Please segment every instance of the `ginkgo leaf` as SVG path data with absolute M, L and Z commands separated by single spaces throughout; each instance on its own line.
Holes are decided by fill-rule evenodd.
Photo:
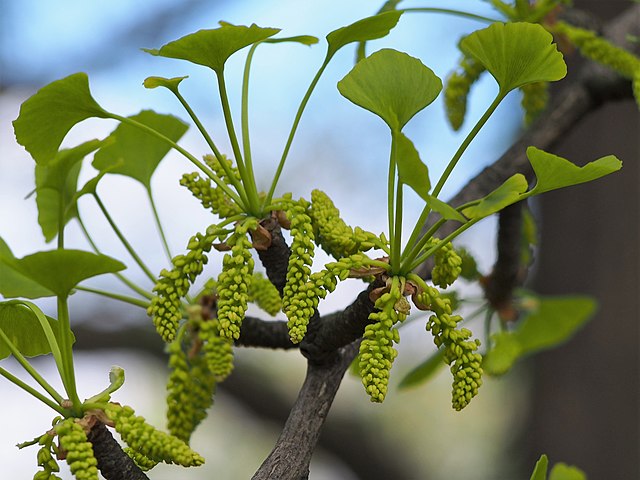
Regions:
M 409 186 L 421 197 L 427 201 L 429 198 L 430 182 L 428 170 L 427 166 L 421 160 L 418 152 L 411 140 L 402 133 L 395 134 L 396 148 L 396 158 L 399 178 L 401 182 Z
M 381 38 L 387 35 L 397 24 L 402 12 L 398 11 L 389 11 L 369 17 L 357 21 L 349 25 L 330 32 L 326 37 L 328 44 L 327 59 L 330 59 L 338 50 L 347 45 L 354 42 L 363 42 Z
M 565 159 L 534 147 L 529 147 L 526 153 L 536 175 L 537 181 L 535 186 L 528 194 L 533 195 L 556 189 L 588 182 L 602 177 L 621 169 L 623 163 L 613 155 L 606 156 L 579 167 Z
M 537 462 L 535 466 L 534 470 L 529 480 L 547 480 L 548 458 L 544 453 Z
M 434 101 L 442 89 L 442 82 L 435 74 L 418 59 L 392 49 L 382 49 L 357 63 L 353 69 L 338 83 L 338 88 L 341 94 L 357 105 L 368 110 L 382 118 L 393 131 L 400 131 L 404 126 L 414 115 Z
M 580 469 L 574 466 L 570 466 L 566 464 L 562 463 L 556 463 L 553 467 L 549 475 L 549 480 L 586 480 L 587 478 L 586 474 Z
M 563 57 L 553 42 L 553 37 L 546 29 L 537 24 L 521 22 L 515 22 L 505 23 L 497 22 L 486 28 L 475 32 L 461 39 L 460 48 L 463 53 L 474 58 L 484 66 L 494 77 L 499 85 L 501 94 L 505 95 L 510 91 L 530 83 L 556 81 L 565 77 L 567 70 Z
M 398 386 L 398 389 L 404 389 L 420 385 L 430 379 L 439 369 L 445 365 L 444 356 L 445 349 L 443 348 L 435 352 L 414 368 L 401 380 Z
M 164 141 L 127 123 L 121 123 L 106 140 L 112 140 L 97 152 L 92 165 L 100 171 L 109 169 L 109 173 L 116 173 L 136 179 L 146 187 L 150 188 L 151 178 L 160 162 L 172 148 Z M 188 125 L 172 115 L 159 114 L 149 110 L 145 110 L 129 118 L 150 127 L 176 143 L 188 129 Z
M 0 328 L 22 355 L 30 357 L 51 353 L 51 347 L 39 321 L 34 312 L 22 305 L 9 303 L 0 303 Z M 9 356 L 11 352 L 4 342 L 0 338 L 0 360 Z M 56 339 L 59 334 L 59 328 L 57 320 L 46 316 Z M 75 339 L 72 334 L 71 336 L 73 342 Z
M 4 240 L 0 237 L 0 294 L 6 298 L 25 298 L 34 299 L 43 297 L 54 296 L 53 292 L 15 270 L 11 265 L 11 262 L 16 259 Z
M 217 29 L 201 30 L 166 44 L 159 49 L 142 49 L 153 55 L 186 60 L 190 62 L 211 68 L 219 74 L 223 72 L 225 63 L 232 54 L 245 47 L 268 38 L 278 33 L 281 29 L 273 28 L 263 28 L 253 24 L 250 27 L 226 23 Z
M 151 89 L 159 87 L 164 87 L 172 91 L 177 91 L 179 84 L 185 79 L 189 77 L 187 76 L 175 77 L 171 78 L 167 78 L 155 76 L 151 76 L 146 78 L 143 82 L 143 86 L 146 88 Z
M 270 38 L 264 41 L 266 43 L 274 43 L 272 44 L 290 42 L 300 43 L 304 45 L 310 46 L 318 43 L 319 41 L 318 37 L 307 35 L 300 35 L 298 36 L 287 37 L 279 38 Z
M 8 259 L 4 256 L 1 260 L 19 273 L 59 296 L 66 296 L 79 283 L 84 280 L 102 274 L 119 272 L 127 267 L 119 261 L 104 255 L 78 250 L 57 249 L 57 250 L 44 251 L 29 255 L 19 259 Z
M 46 241 L 51 241 L 58 235 L 61 224 L 60 219 L 60 211 L 64 212 L 64 225 L 77 216 L 77 209 L 75 205 L 77 181 L 83 159 L 104 144 L 102 140 L 91 140 L 73 148 L 60 150 L 55 156 L 53 160 L 45 165 L 37 164 L 35 170 L 36 196 L 36 202 L 38 210 L 38 221 Z
M 450 205 L 445 202 L 440 200 L 434 196 L 428 195 L 427 202 L 432 210 L 440 214 L 444 219 L 449 220 L 453 220 L 464 223 L 468 220 L 461 213 Z
M 478 204 L 463 209 L 462 212 L 465 216 L 471 219 L 478 219 L 483 218 L 497 212 L 510 205 L 520 200 L 528 188 L 528 184 L 525 177 L 521 174 L 515 174 L 508 179 L 499 187 L 484 198 L 480 200 Z
M 13 123 L 15 133 L 18 143 L 24 146 L 38 164 L 45 165 L 54 158 L 65 136 L 73 126 L 82 121 L 91 117 L 108 118 L 108 114 L 93 98 L 90 92 L 87 75 L 83 73 L 77 73 L 46 85 L 21 105 L 19 116 Z

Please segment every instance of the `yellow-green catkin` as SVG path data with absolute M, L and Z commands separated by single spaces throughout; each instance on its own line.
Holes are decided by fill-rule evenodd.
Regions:
M 218 382 L 225 380 L 231 373 L 233 369 L 233 350 L 232 341 L 227 338 L 221 337 L 219 333 L 220 328 L 219 323 L 216 319 L 208 319 L 200 321 L 198 336 L 203 343 L 202 348 L 202 356 L 212 377 Z
M 372 402 L 383 402 L 387 392 L 390 370 L 398 352 L 392 345 L 399 342 L 399 333 L 397 329 L 393 328 L 396 323 L 404 321 L 408 313 L 408 303 L 401 293 L 399 277 L 393 277 L 390 291 L 383 294 L 375 303 L 376 310 L 369 315 L 369 319 L 373 322 L 366 327 L 360 347 L 359 354 L 359 369 L 364 387 Z
M 37 457 L 38 466 L 43 469 L 35 473 L 33 480 L 61 480 L 55 473 L 60 471 L 59 466 L 52 454 L 52 449 L 53 435 L 45 434 L 40 437 L 38 443 L 42 447 L 38 450 Z
M 451 242 L 447 242 L 437 250 L 434 256 L 435 265 L 432 271 L 432 280 L 434 284 L 442 288 L 446 288 L 455 282 L 462 270 L 462 258 L 456 252 Z M 441 240 L 432 237 L 429 244 L 431 246 L 435 246 L 441 243 Z
M 208 368 L 206 360 L 201 356 L 195 356 L 189 359 L 183 350 L 179 342 L 176 341 L 169 345 L 169 366 L 171 370 L 167 385 L 167 426 L 171 434 L 188 444 L 193 433 L 198 425 L 206 418 L 208 410 L 213 403 L 216 384 L 216 378 Z
M 633 79 L 640 67 L 640 58 L 629 52 L 621 48 L 616 46 L 607 40 L 597 35 L 595 32 L 570 25 L 565 22 L 558 22 L 553 27 L 553 31 L 563 35 L 575 46 L 576 46 L 582 55 L 594 61 L 609 67 L 623 76 L 629 79 Z
M 282 308 L 282 301 L 278 291 L 268 278 L 267 278 L 261 273 L 257 272 L 253 274 L 253 278 L 249 290 L 249 300 L 255 304 L 270 315 L 275 316 Z
M 184 174 L 180 180 L 180 184 L 188 189 L 196 199 L 200 201 L 204 208 L 209 209 L 215 214 L 222 218 L 226 218 L 242 213 L 241 208 L 219 187 L 213 185 L 210 179 L 201 177 L 197 171 L 192 173 Z
M 145 472 L 150 470 L 156 466 L 158 462 L 149 459 L 139 452 L 136 451 L 130 447 L 125 447 L 123 450 L 134 462 L 141 470 Z
M 56 425 L 54 428 L 59 438 L 59 447 L 66 452 L 66 460 L 70 468 L 71 472 L 77 480 L 98 480 L 98 476 L 97 461 L 94 455 L 92 445 L 88 440 L 85 432 L 82 426 L 76 422 L 74 418 L 67 418 Z
M 227 239 L 226 243 L 231 249 L 230 253 L 225 254 L 223 261 L 222 271 L 218 278 L 218 319 L 220 326 L 220 336 L 232 340 L 237 340 L 240 335 L 240 327 L 245 315 L 249 296 L 248 292 L 252 279 L 254 263 L 251 253 L 252 244 L 247 237 L 248 229 L 255 229 L 257 225 L 257 219 L 251 219 L 246 221 L 237 223 L 233 234 Z
M 222 179 L 225 183 L 230 184 L 231 180 L 227 174 L 220 161 L 217 157 L 211 154 L 206 154 L 203 158 L 205 162 L 214 172 L 218 177 Z M 241 177 L 237 168 L 233 166 L 233 161 L 223 154 L 222 157 L 222 161 L 224 161 L 228 169 L 231 173 L 235 180 L 241 180 Z
M 522 94 L 521 105 L 524 111 L 524 122 L 527 126 L 531 125 L 534 121 L 546 108 L 549 101 L 548 82 L 538 82 L 525 85 L 520 88 Z
M 160 272 L 160 277 L 153 289 L 155 294 L 147 310 L 147 314 L 152 317 L 156 329 L 166 343 L 173 341 L 178 326 L 183 314 L 181 300 L 188 292 L 191 285 L 202 271 L 207 261 L 206 253 L 210 251 L 213 243 L 219 236 L 216 226 L 212 225 L 207 230 L 205 234 L 198 233 L 191 238 L 187 246 L 188 254 L 175 256 L 172 261 L 173 267 L 171 271 L 164 269 Z
M 432 333 L 435 345 L 440 348 L 444 348 L 444 361 L 449 365 L 453 377 L 452 392 L 452 405 L 455 410 L 462 410 L 478 392 L 478 390 L 482 384 L 482 356 L 476 352 L 480 344 L 479 340 L 470 340 L 472 332 L 465 328 L 458 329 L 457 325 L 463 319 L 458 315 L 452 315 L 451 301 L 441 296 L 437 289 L 433 287 L 428 287 L 418 295 L 419 302 L 434 312 L 427 321 L 426 329 Z
M 459 62 L 459 68 L 448 77 L 444 91 L 444 101 L 447 117 L 452 128 L 456 131 L 460 129 L 464 121 L 467 107 L 467 98 L 471 87 L 478 79 L 485 69 L 482 65 L 471 57 L 463 56 Z
M 290 233 L 292 237 L 291 246 L 291 253 L 289 259 L 285 285 L 283 290 L 282 307 L 288 318 L 289 331 L 291 339 L 294 343 L 299 343 L 306 332 L 306 324 L 303 317 L 295 315 L 299 305 L 291 303 L 306 290 L 314 254 L 314 239 L 313 228 L 308 211 L 310 203 L 303 199 L 294 202 L 289 202 L 285 210 L 287 217 L 290 221 Z
M 324 251 L 338 259 L 360 252 L 367 251 L 375 246 L 375 235 L 358 227 L 354 229 L 345 223 L 340 216 L 339 210 L 325 193 L 316 189 L 311 192 L 311 206 L 309 210 L 309 215 L 312 221 L 314 231 L 315 241 Z
M 105 414 L 114 424 L 123 441 L 130 447 L 152 461 L 178 464 L 187 467 L 203 465 L 204 459 L 195 452 L 182 440 L 174 436 L 160 431 L 146 422 L 144 418 L 136 415 L 131 407 L 110 403 L 105 409 Z

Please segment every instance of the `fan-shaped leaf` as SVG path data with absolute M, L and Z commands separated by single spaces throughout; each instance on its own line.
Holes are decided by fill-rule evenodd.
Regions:
M 382 118 L 393 131 L 400 131 L 409 120 L 418 112 L 435 100 L 442 88 L 442 82 L 434 73 L 419 60 L 404 53 L 389 49 L 383 49 L 360 61 L 338 84 L 338 88 L 341 94 L 354 103 L 368 110 Z
M 12 268 L 11 263 L 16 259 L 4 240 L 0 237 L 0 294 L 6 298 L 17 298 L 19 297 L 33 299 L 42 297 L 53 296 L 53 292 Z
M 179 84 L 185 79 L 189 76 L 175 77 L 171 78 L 167 78 L 155 76 L 151 76 L 146 78 L 143 82 L 145 88 L 151 89 L 159 87 L 163 87 L 167 88 L 172 91 L 177 91 Z
M 349 25 L 330 32 L 326 37 L 328 45 L 327 59 L 330 59 L 338 50 L 347 45 L 354 42 L 363 42 L 384 37 L 395 27 L 402 13 L 399 11 L 389 11 L 362 19 Z
M 537 462 L 533 472 L 529 480 L 547 480 L 548 459 L 546 455 L 543 454 Z
M 460 43 L 460 48 L 466 55 L 471 56 L 481 63 L 494 77 L 499 84 L 501 94 L 505 95 L 510 91 L 529 83 L 557 81 L 563 78 L 566 74 L 566 67 L 562 54 L 558 51 L 550 33 L 538 24 L 519 22 L 505 24 L 498 22 L 486 28 L 475 32 L 464 38 Z
M 578 468 L 574 466 L 570 466 L 566 464 L 562 463 L 556 463 L 553 467 L 551 471 L 549 476 L 549 480 L 586 480 L 587 478 L 584 472 Z
M 535 172 L 537 178 L 537 182 L 535 186 L 529 193 L 533 195 L 556 189 L 591 181 L 612 173 L 621 169 L 623 163 L 613 155 L 606 156 L 589 163 L 581 167 L 579 167 L 565 159 L 530 146 L 527 150 L 527 156 Z
M 0 328 L 14 345 L 24 356 L 31 357 L 51 353 L 51 347 L 37 317 L 30 309 L 18 304 L 0 303 Z M 9 349 L 4 342 L 0 339 L 0 359 L 8 357 L 11 353 Z M 59 328 L 56 320 L 50 317 L 46 317 L 57 339 L 59 332 Z M 72 334 L 72 341 L 75 339 Z
M 443 358 L 444 356 L 444 349 L 440 349 L 431 355 L 424 361 L 409 372 L 401 381 L 398 386 L 399 389 L 404 389 L 420 385 L 430 379 L 439 369 L 445 365 Z
M 396 145 L 396 159 L 400 181 L 409 186 L 421 197 L 427 201 L 429 198 L 430 182 L 428 168 L 421 160 L 418 152 L 411 140 L 401 132 L 395 135 Z
M 100 147 L 104 143 L 99 140 L 91 140 L 73 148 L 60 150 L 51 162 L 44 164 L 38 164 L 35 169 L 36 189 L 36 202 L 38 209 L 38 221 L 47 242 L 52 240 L 57 236 L 60 225 L 60 211 L 64 211 L 64 225 L 77 216 L 77 209 L 75 205 L 77 184 L 78 177 L 84 157 Z
M 8 259 L 4 256 L 2 260 L 19 273 L 59 296 L 66 296 L 79 283 L 84 280 L 98 275 L 120 271 L 126 268 L 124 264 L 110 257 L 79 250 L 59 250 L 43 251 L 17 259 Z
M 95 155 L 93 165 L 98 170 L 105 170 L 109 169 L 109 173 L 116 173 L 136 179 L 146 187 L 150 188 L 151 177 L 159 164 L 171 148 L 166 142 L 127 123 L 121 123 L 111 134 L 108 138 L 111 142 L 99 150 Z M 151 128 L 161 133 L 176 143 L 188 129 L 188 125 L 171 115 L 158 114 L 150 110 L 145 110 L 130 118 Z
M 467 220 L 460 212 L 445 202 L 444 202 L 433 196 L 429 195 L 427 199 L 427 202 L 432 210 L 440 214 L 444 219 L 457 221 L 463 223 L 465 223 Z
M 476 205 L 463 209 L 462 213 L 470 219 L 477 219 L 485 217 L 497 212 L 509 205 L 514 203 L 521 199 L 522 195 L 526 192 L 528 185 L 525 177 L 521 174 L 515 174 L 504 182 L 502 185 L 485 197 Z
M 316 37 L 308 35 L 300 35 L 298 36 L 287 37 L 279 38 L 270 38 L 265 41 L 265 43 L 280 43 L 291 42 L 300 43 L 304 45 L 310 46 L 318 43 L 319 39 Z
M 64 138 L 70 129 L 79 122 L 91 117 L 108 118 L 108 113 L 100 107 L 91 95 L 88 82 L 88 76 L 84 73 L 77 73 L 53 82 L 42 88 L 22 104 L 18 118 L 13 123 L 15 133 L 18 143 L 24 146 L 38 164 L 45 165 L 54 158 Z
M 159 49 L 142 49 L 153 55 L 186 60 L 190 62 L 208 67 L 220 74 L 223 72 L 225 62 L 233 54 L 239 50 L 254 43 L 264 40 L 278 33 L 281 29 L 273 28 L 262 28 L 254 24 L 248 27 L 233 25 L 226 23 L 217 29 L 203 30 L 182 37 L 163 46 Z

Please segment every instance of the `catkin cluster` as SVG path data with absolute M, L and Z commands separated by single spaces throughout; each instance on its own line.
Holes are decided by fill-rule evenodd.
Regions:
M 201 348 L 203 359 L 210 374 L 217 382 L 221 382 L 229 376 L 233 369 L 233 352 L 232 341 L 227 338 L 221 337 L 219 333 L 220 329 L 219 322 L 215 319 L 202 319 L 198 325 L 198 336 L 202 344 Z
M 136 416 L 134 410 L 130 407 L 110 403 L 105 409 L 105 414 L 114 423 L 116 431 L 120 434 L 123 441 L 132 449 L 152 461 L 178 464 L 186 467 L 203 465 L 204 459 L 195 452 L 183 441 L 176 437 L 157 430 L 151 425 L 147 423 L 143 417 Z
M 435 265 L 432 271 L 432 282 L 442 288 L 446 288 L 455 282 L 462 270 L 462 259 L 457 253 L 450 241 L 442 245 L 436 252 L 434 256 Z M 429 240 L 428 248 L 439 245 L 442 241 L 436 238 L 433 238 Z
M 198 233 L 191 238 L 187 246 L 187 255 L 177 255 L 172 261 L 174 268 L 170 271 L 163 269 L 160 273 L 160 277 L 153 290 L 155 294 L 147 310 L 147 314 L 152 317 L 156 329 L 166 343 L 174 340 L 176 331 L 183 314 L 181 300 L 188 292 L 191 285 L 202 271 L 207 261 L 206 253 L 210 251 L 213 243 L 219 236 L 216 226 L 212 225 L 207 230 L 205 234 Z
M 312 221 L 315 241 L 324 251 L 338 259 L 360 252 L 366 251 L 374 247 L 377 236 L 358 227 L 354 229 L 345 223 L 340 216 L 339 210 L 325 193 L 316 189 L 311 192 L 311 206 L 309 210 L 309 215 Z
M 393 276 L 390 290 L 379 297 L 375 303 L 376 310 L 369 315 L 369 319 L 373 322 L 366 327 L 360 347 L 359 354 L 359 369 L 363 384 L 372 402 L 383 402 L 387 392 L 390 370 L 398 352 L 392 345 L 399 342 L 399 333 L 397 329 L 393 328 L 396 323 L 404 321 L 408 313 L 407 304 L 400 287 L 401 279 Z
M 240 207 L 219 187 L 213 185 L 210 179 L 201 177 L 198 172 L 194 172 L 183 175 L 180 181 L 180 185 L 184 186 L 192 193 L 194 197 L 200 201 L 204 208 L 209 209 L 215 214 L 222 218 L 227 218 L 241 213 Z
M 269 279 L 265 278 L 261 273 L 254 273 L 252 281 L 249 290 L 249 301 L 254 303 L 259 307 L 270 315 L 275 316 L 282 308 L 282 301 L 278 291 Z
M 37 457 L 37 463 L 43 469 L 39 471 L 33 476 L 34 480 L 60 480 L 60 478 L 54 473 L 59 472 L 59 466 L 56 460 L 51 453 L 53 437 L 49 434 L 45 434 L 40 437 L 38 443 L 42 447 L 38 450 Z
M 125 447 L 123 450 L 143 472 L 148 471 L 152 469 L 159 463 L 149 459 L 140 453 L 134 450 L 130 447 Z
M 625 50 L 614 45 L 605 39 L 597 35 L 595 32 L 570 25 L 564 22 L 557 22 L 553 27 L 554 32 L 565 36 L 571 43 L 577 47 L 582 55 L 594 61 L 609 67 L 628 79 L 633 79 L 640 69 L 640 58 Z
M 448 77 L 444 90 L 444 101 L 447 117 L 452 128 L 456 131 L 460 129 L 464 121 L 467 107 L 467 98 L 471 87 L 485 70 L 481 64 L 471 57 L 463 56 L 459 62 L 459 68 Z
M 433 334 L 435 345 L 440 348 L 444 348 L 444 358 L 453 376 L 452 393 L 452 405 L 455 410 L 462 410 L 478 392 L 478 390 L 482 384 L 482 356 L 476 352 L 480 344 L 479 340 L 470 340 L 472 332 L 465 328 L 458 329 L 457 324 L 463 319 L 458 315 L 452 315 L 451 303 L 449 299 L 441 297 L 436 288 L 427 286 L 427 288 L 418 294 L 417 299 L 420 304 L 427 306 L 433 313 L 427 322 L 426 329 Z
M 171 370 L 167 385 L 167 413 L 168 429 L 172 435 L 187 443 L 198 425 L 206 418 L 208 408 L 212 405 L 216 382 L 215 377 L 209 369 L 206 360 L 201 356 L 196 356 L 192 359 L 188 359 L 181 346 L 179 341 L 175 341 L 169 345 L 169 366 Z
M 245 315 L 249 296 L 248 292 L 252 279 L 254 263 L 251 253 L 252 244 L 247 237 L 248 230 L 257 228 L 257 221 L 254 217 L 242 222 L 237 223 L 233 234 L 227 239 L 226 243 L 231 249 L 230 253 L 225 254 L 223 261 L 222 271 L 218 278 L 218 290 L 219 294 L 218 307 L 218 319 L 220 326 L 220 336 L 230 340 L 237 340 L 240 335 L 240 327 Z
M 82 426 L 76 422 L 74 418 L 67 418 L 56 425 L 54 428 L 59 438 L 59 447 L 66 452 L 66 460 L 70 468 L 71 472 L 77 480 L 98 480 L 98 476 L 97 461 L 94 456 L 92 445 L 88 440 L 85 432 Z
M 519 89 L 522 93 L 521 105 L 525 114 L 524 120 L 526 126 L 531 125 L 541 112 L 544 111 L 547 106 L 549 99 L 548 87 L 550 83 L 546 82 L 537 82 L 524 85 Z

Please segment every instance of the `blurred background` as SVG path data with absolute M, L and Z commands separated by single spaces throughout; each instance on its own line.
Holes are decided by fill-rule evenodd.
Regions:
M 638 113 L 632 101 L 608 106 L 586 119 L 555 152 L 581 164 L 612 152 L 625 162 L 623 173 L 596 183 L 550 194 L 534 208 L 541 225 L 541 246 L 531 287 L 548 294 L 590 293 L 599 299 L 601 313 L 567 346 L 538 356 L 500 379 L 487 378 L 479 396 L 460 414 L 450 408 L 450 376 L 446 368 L 430 383 L 412 390 L 397 391 L 397 382 L 434 349 L 422 322 L 411 322 L 401 332 L 400 354 L 393 368 L 391 393 L 381 406 L 369 403 L 357 377 L 345 377 L 311 468 L 311 479 L 526 479 L 540 453 L 548 453 L 552 462 L 563 461 L 581 466 L 592 478 L 638 479 L 639 379 L 638 342 Z M 381 4 L 369 0 L 293 2 L 176 0 L 96 1 L 63 0 L 52 2 L 0 0 L 0 235 L 18 257 L 47 248 L 38 225 L 34 197 L 25 198 L 33 188 L 33 161 L 15 141 L 11 124 L 24 100 L 45 84 L 81 70 L 88 73 L 93 96 L 108 110 L 127 116 L 149 108 L 188 119 L 178 103 L 165 89 L 145 90 L 141 82 L 148 76 L 189 76 L 180 89 L 223 150 L 228 152 L 215 80 L 210 70 L 141 52 L 203 28 L 216 28 L 218 20 L 283 28 L 283 36 L 309 34 L 321 38 L 319 45 L 264 45 L 254 57 L 250 95 L 251 127 L 255 168 L 266 190 L 279 158 L 296 109 L 325 52 L 324 36 L 330 31 L 376 12 Z M 278 190 L 309 198 L 312 188 L 321 188 L 334 200 L 347 222 L 377 232 L 386 229 L 386 173 L 390 141 L 386 125 L 341 97 L 334 85 L 353 67 L 355 48 L 345 48 L 336 56 L 320 82 L 305 112 Z M 152 478 L 249 478 L 272 448 L 303 378 L 306 363 L 298 353 L 237 349 L 235 373 L 219 387 L 211 414 L 194 436 L 192 446 L 208 460 L 202 468 L 187 470 L 157 467 Z M 128 381 L 113 399 L 131 405 L 155 425 L 164 427 L 164 385 L 167 372 L 161 344 L 143 310 L 79 292 L 71 300 L 72 323 L 77 326 L 76 374 L 82 398 L 104 389 L 111 365 L 124 366 Z M 407 14 L 387 38 L 369 44 L 369 51 L 386 46 L 417 56 L 444 80 L 456 63 L 458 38 L 483 25 L 470 20 L 439 15 Z M 16 450 L 15 444 L 42 434 L 51 425 L 51 412 L 5 380 L 0 383 L 0 457 L 5 478 L 29 478 L 36 470 L 35 449 Z M 169 154 L 152 177 L 156 200 L 173 254 L 182 252 L 189 237 L 214 222 L 177 180 L 192 167 L 178 155 Z M 466 125 L 456 134 L 446 124 L 440 99 L 413 119 L 406 129 L 435 178 L 496 93 L 494 82 L 487 74 L 473 90 Z M 112 175 L 98 189 L 112 216 L 154 272 L 167 266 L 144 190 L 129 178 Z M 466 154 L 443 196 L 453 195 L 474 175 L 497 158 L 523 130 L 518 95 L 510 95 Z M 131 264 L 129 276 L 150 289 L 91 200 L 80 203 L 81 213 L 103 252 Z M 489 218 L 459 239 L 478 258 L 482 272 L 489 272 L 494 259 L 495 220 Z M 73 146 L 91 138 L 104 138 L 116 125 L 109 121 L 89 120 L 73 128 L 63 146 Z M 245 60 L 242 52 L 229 60 L 226 70 L 231 103 L 238 119 L 241 71 Z M 350 303 L 363 285 L 351 280 L 321 304 L 321 312 L 331 312 Z M 404 1 L 403 6 L 445 6 L 496 16 L 484 1 Z M 573 2 L 606 20 L 631 4 L 628 0 L 608 2 Z M 204 142 L 193 127 L 180 143 L 196 155 L 208 152 Z M 90 249 L 74 221 L 68 226 L 68 246 Z M 121 283 L 106 277 L 90 281 L 94 287 L 125 293 Z M 47 358 L 34 361 L 56 387 L 54 366 Z M 421 207 L 419 199 L 407 195 L 405 211 L 417 216 Z M 96 174 L 86 161 L 80 183 Z M 212 275 L 219 271 L 220 259 L 214 256 L 208 268 Z M 465 295 L 480 300 L 481 292 L 465 285 Z M 47 313 L 55 314 L 53 302 L 39 301 Z M 18 374 L 19 370 L 8 358 L 2 366 Z M 470 325 L 480 336 L 481 323 Z

